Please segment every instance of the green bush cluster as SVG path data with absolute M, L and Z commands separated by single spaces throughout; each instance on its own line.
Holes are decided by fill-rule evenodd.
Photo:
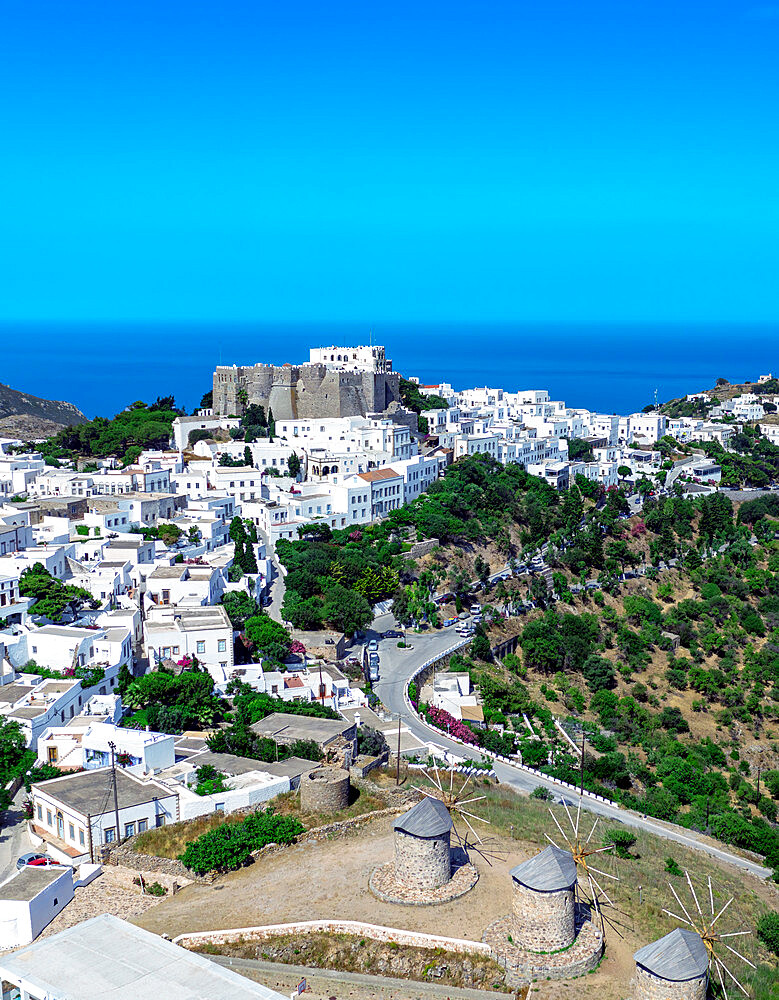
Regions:
M 234 870 L 244 865 L 253 852 L 271 843 L 284 844 L 292 843 L 306 828 L 294 817 L 277 815 L 270 806 L 266 811 L 251 814 L 239 822 L 226 822 L 188 844 L 179 859 L 189 870 L 198 875 L 204 875 L 212 871 L 223 872 Z

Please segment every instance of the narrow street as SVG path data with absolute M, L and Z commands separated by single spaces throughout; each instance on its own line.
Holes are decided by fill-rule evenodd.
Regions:
M 27 797 L 27 793 L 22 786 L 15 796 L 11 807 L 2 814 L 2 826 L 0 830 L 0 885 L 16 873 L 16 862 L 20 855 L 32 851 L 33 847 L 27 835 L 26 820 L 23 809 L 23 804 Z

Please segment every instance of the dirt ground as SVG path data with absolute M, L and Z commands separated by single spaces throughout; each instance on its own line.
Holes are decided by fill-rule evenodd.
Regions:
M 131 917 L 132 921 L 152 931 L 174 936 L 186 932 L 244 927 L 311 919 L 348 919 L 478 941 L 487 925 L 511 909 L 511 868 L 537 852 L 537 846 L 509 840 L 491 842 L 489 863 L 474 853 L 471 858 L 480 870 L 480 882 L 467 896 L 448 904 L 432 907 L 409 907 L 380 902 L 368 890 L 368 879 L 375 866 L 393 857 L 391 817 L 373 822 L 347 838 L 295 846 L 223 878 L 211 886 L 193 884 L 144 913 Z M 531 995 L 546 998 L 572 996 L 613 1000 L 625 996 L 633 970 L 632 953 L 645 942 L 627 936 L 622 942 L 612 934 L 607 939 L 607 953 L 598 971 L 577 981 L 539 984 Z M 353 996 L 369 1000 L 371 991 Z

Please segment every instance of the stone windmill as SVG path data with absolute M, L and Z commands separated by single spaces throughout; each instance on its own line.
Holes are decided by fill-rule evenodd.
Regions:
M 592 919 L 590 907 L 576 902 L 578 875 L 577 865 L 571 852 L 552 844 L 512 869 L 512 912 L 488 925 L 482 940 L 488 944 L 496 961 L 506 969 L 506 985 L 515 986 L 533 979 L 566 979 L 588 972 L 598 964 L 603 950 L 603 932 Z
M 572 854 L 551 844 L 532 858 L 514 867 L 511 871 L 512 884 L 513 938 L 519 946 L 535 952 L 549 952 L 570 947 L 575 937 L 575 891 L 577 880 L 577 868 Z
M 583 901 L 592 908 L 600 919 L 602 930 L 605 934 L 605 923 L 609 925 L 621 937 L 614 920 L 604 914 L 604 904 L 615 910 L 615 904 L 599 880 L 619 881 L 618 876 L 607 870 L 608 859 L 613 858 L 614 846 L 597 847 L 592 839 L 601 817 L 596 817 L 585 840 L 582 829 L 581 798 L 574 818 L 565 802 L 563 803 L 571 831 L 567 833 L 550 807 L 549 813 L 566 848 L 570 853 L 577 871 L 577 890 L 581 895 Z M 552 837 L 545 833 L 546 839 L 555 847 L 559 846 Z M 601 867 L 596 867 L 596 860 Z
M 709 956 L 701 937 L 693 931 L 677 928 L 662 938 L 644 947 L 635 953 L 636 969 L 634 983 L 634 1000 L 655 1000 L 668 997 L 674 1000 L 707 1000 Z
M 445 803 L 435 797 L 425 797 L 412 808 L 396 819 L 393 825 L 394 859 L 374 870 L 370 880 L 370 889 L 380 898 L 386 901 L 412 905 L 422 905 L 447 902 L 458 897 L 473 888 L 478 879 L 478 871 L 470 862 L 453 867 L 451 848 L 452 817 Z
M 678 988 L 672 995 L 683 1000 L 697 1000 L 705 997 L 708 979 L 717 977 L 724 997 L 749 996 L 749 991 L 731 970 L 734 958 L 754 971 L 756 967 L 751 960 L 734 947 L 738 938 L 751 936 L 751 931 L 743 928 L 726 930 L 734 899 L 732 895 L 721 905 L 721 899 L 715 900 L 715 892 L 709 875 L 701 902 L 686 869 L 684 875 L 690 898 L 687 906 L 671 884 L 669 888 L 683 916 L 664 907 L 663 912 L 685 925 L 637 952 L 634 957 L 637 963 L 636 980 L 639 1000 L 656 996 L 655 980 L 689 984 Z M 700 968 L 697 976 L 677 980 L 672 977 L 682 972 L 690 972 L 696 967 Z M 662 956 L 667 953 L 674 955 L 674 961 L 664 965 Z M 682 961 L 686 952 L 689 956 Z
M 466 797 L 466 790 L 473 776 L 469 774 L 465 781 L 460 787 L 456 787 L 454 781 L 454 767 L 449 767 L 449 775 L 448 788 L 445 776 L 442 778 L 437 765 L 425 773 L 434 786 L 434 790 L 430 790 L 423 787 L 417 786 L 417 791 L 429 798 L 443 803 L 451 816 L 460 817 L 473 835 L 477 844 L 483 844 L 483 840 L 469 820 L 484 823 L 489 825 L 489 821 L 484 819 L 473 812 L 473 803 L 483 800 L 487 796 L 481 795 Z M 456 828 L 452 826 L 455 836 L 459 838 Z M 472 806 L 467 811 L 464 806 Z M 468 846 L 463 842 L 463 848 Z

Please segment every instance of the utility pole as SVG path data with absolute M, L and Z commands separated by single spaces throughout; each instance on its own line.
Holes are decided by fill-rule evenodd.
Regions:
M 583 797 L 584 766 L 585 738 L 584 734 L 584 730 L 582 730 L 581 758 L 580 767 L 580 796 Z
M 92 818 L 90 813 L 87 814 L 88 834 L 88 838 L 90 857 L 90 862 L 94 864 L 94 851 L 93 847 L 92 826 Z
M 109 742 L 109 746 L 111 753 L 111 765 L 114 805 L 116 828 L 116 837 L 117 843 L 121 843 L 121 835 L 119 814 L 118 797 L 116 770 L 116 746 L 114 742 Z
M 400 764 L 401 742 L 401 716 L 399 712 L 398 717 L 398 741 L 397 746 L 396 769 L 396 786 L 400 786 Z

